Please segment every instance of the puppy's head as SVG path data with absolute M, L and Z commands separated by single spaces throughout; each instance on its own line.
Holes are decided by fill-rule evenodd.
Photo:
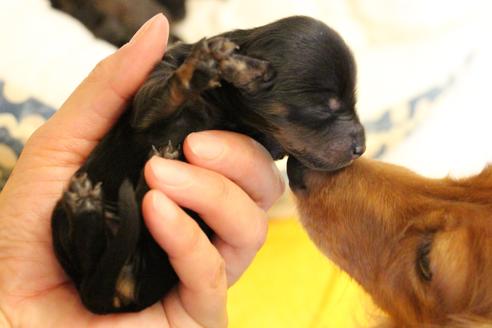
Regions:
M 250 122 L 273 139 L 272 141 L 280 146 L 284 152 L 297 158 L 306 166 L 314 169 L 333 170 L 348 165 L 355 158 L 361 155 L 365 149 L 364 131 L 355 112 L 355 91 L 356 69 L 353 57 L 348 47 L 337 33 L 321 22 L 307 17 L 290 17 L 262 27 L 245 31 L 237 31 L 227 35 L 240 46 L 239 51 L 243 54 L 269 62 L 272 70 L 271 80 L 264 83 L 252 94 L 243 94 L 243 103 L 250 109 L 247 114 Z
M 425 179 L 403 168 L 362 158 L 354 162 L 351 166 L 336 172 L 322 172 L 310 170 L 290 157 L 288 165 L 290 184 L 295 193 L 302 222 L 312 239 L 323 252 L 360 283 L 380 307 L 388 313 L 397 327 L 429 327 L 433 325 L 459 327 L 471 327 L 472 323 L 489 322 L 492 318 L 492 207 L 489 202 L 492 197 L 492 169 L 477 178 L 458 181 L 449 179 L 439 180 Z

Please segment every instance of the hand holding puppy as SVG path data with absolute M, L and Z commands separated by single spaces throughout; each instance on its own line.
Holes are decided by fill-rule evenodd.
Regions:
M 226 132 L 210 131 L 189 135 L 183 146 L 189 164 L 158 158 L 150 159 L 144 174 L 151 191 L 145 196 L 142 209 L 148 228 L 158 243 L 170 256 L 172 264 L 182 282 L 161 302 L 141 312 L 117 315 L 97 316 L 87 311 L 80 302 L 75 289 L 60 267 L 53 253 L 50 229 L 51 211 L 65 185 L 87 156 L 124 110 L 126 101 L 131 97 L 163 54 L 166 44 L 168 26 L 163 16 L 157 16 L 142 27 L 131 42 L 100 63 L 54 116 L 31 137 L 0 197 L 0 322 L 12 326 L 124 326 L 133 327 L 138 325 L 151 326 L 222 327 L 227 326 L 226 303 L 227 287 L 236 281 L 249 264 L 264 240 L 266 231 L 265 211 L 283 191 L 283 182 L 270 157 L 257 143 L 242 135 Z M 218 235 L 211 244 L 195 222 L 179 206 L 187 207 L 199 213 Z

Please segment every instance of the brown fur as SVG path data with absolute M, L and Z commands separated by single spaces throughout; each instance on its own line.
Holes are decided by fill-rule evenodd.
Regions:
M 401 167 L 367 159 L 359 159 L 351 166 L 334 173 L 318 172 L 298 167 L 290 171 L 302 172 L 303 187 L 299 188 L 294 187 L 302 222 L 312 239 L 323 252 L 362 285 L 378 306 L 388 314 L 391 321 L 384 326 L 397 327 L 483 327 L 492 325 L 492 167 L 485 168 L 479 175 L 464 179 L 427 179 Z M 430 246 L 428 254 L 424 255 L 426 244 Z

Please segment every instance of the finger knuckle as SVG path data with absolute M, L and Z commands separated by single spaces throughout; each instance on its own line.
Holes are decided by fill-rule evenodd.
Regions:
M 272 173 L 265 184 L 268 187 L 259 191 L 257 198 L 258 200 L 258 204 L 262 209 L 267 210 L 285 193 L 286 188 L 283 176 L 282 175 L 274 163 L 272 165 L 273 168 Z
M 213 266 L 213 270 L 212 274 L 210 278 L 210 283 L 209 287 L 214 290 L 223 289 L 226 285 L 226 265 L 225 261 L 221 256 L 217 256 L 216 264 Z
M 108 75 L 110 71 L 110 66 L 109 61 L 108 59 L 104 59 L 99 62 L 96 65 L 86 79 L 86 81 L 90 83 L 94 83 L 100 81 L 106 76 L 108 76 Z
M 216 199 L 221 201 L 222 202 L 226 202 L 230 197 L 231 192 L 229 183 L 228 182 L 225 177 L 218 175 L 214 184 L 215 185 L 213 199 Z
M 187 233 L 185 238 L 183 235 L 183 244 L 181 248 L 183 253 L 184 254 L 176 254 L 178 255 L 182 255 L 184 256 L 190 253 L 192 253 L 196 251 L 200 248 L 200 245 L 203 233 L 195 222 L 191 222 L 191 227 L 188 234 Z
M 252 239 L 251 242 L 252 246 L 255 251 L 259 250 L 263 246 L 266 241 L 268 229 L 267 219 L 268 219 L 267 213 L 264 211 L 260 210 L 258 215 L 256 219 L 256 223 L 257 221 L 255 232 L 251 239 Z

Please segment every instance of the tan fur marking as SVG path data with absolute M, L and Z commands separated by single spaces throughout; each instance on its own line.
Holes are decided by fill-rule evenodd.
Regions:
M 125 265 L 122 269 L 118 277 L 115 290 L 116 294 L 115 298 L 117 298 L 122 304 L 127 305 L 135 300 L 135 280 L 133 275 L 132 266 L 130 265 Z
M 113 299 L 113 306 L 116 308 L 120 308 L 121 306 L 121 300 L 119 298 L 115 296 Z

